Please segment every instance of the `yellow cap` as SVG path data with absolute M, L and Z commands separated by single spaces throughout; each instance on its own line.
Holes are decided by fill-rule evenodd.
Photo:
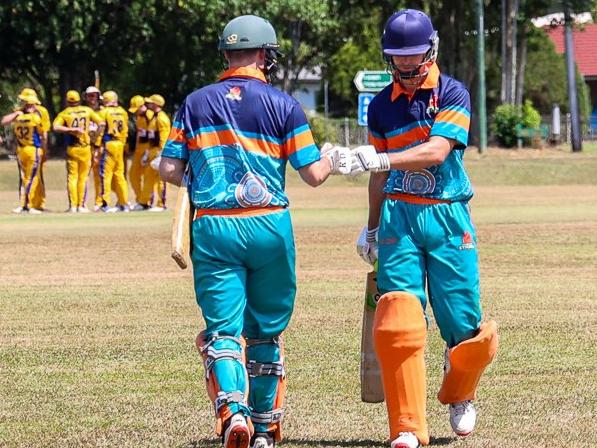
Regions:
M 19 99 L 27 103 L 28 104 L 41 104 L 34 89 L 28 88 L 24 88 L 20 93 L 18 96 Z
M 163 107 L 165 104 L 165 100 L 161 95 L 157 94 L 154 94 L 149 97 L 144 98 L 145 103 L 153 103 L 159 106 L 159 107 Z
M 102 95 L 104 104 L 113 103 L 117 103 L 118 101 L 118 95 L 113 91 L 105 91 Z
M 139 95 L 135 95 L 130 99 L 129 112 L 133 113 L 137 113 L 136 112 L 140 106 L 142 106 L 145 102 L 145 100 L 143 96 Z
M 80 102 L 80 96 L 78 92 L 74 90 L 68 90 L 66 94 L 66 100 L 69 104 L 70 103 Z

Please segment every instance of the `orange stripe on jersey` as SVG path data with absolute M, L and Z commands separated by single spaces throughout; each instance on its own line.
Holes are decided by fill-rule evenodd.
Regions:
M 197 209 L 195 213 L 195 219 L 199 219 L 201 217 L 207 215 L 214 216 L 232 216 L 243 217 L 256 216 L 270 213 L 277 212 L 284 209 L 284 207 L 276 206 L 272 207 L 252 207 L 246 208 L 224 209 Z
M 446 110 L 438 113 L 435 119 L 435 122 L 446 122 L 457 125 L 465 129 L 468 129 L 470 125 L 470 118 L 464 114 L 460 112 L 453 110 Z
M 170 133 L 168 137 L 168 140 L 183 143 L 186 141 L 184 133 L 184 130 L 176 127 L 172 127 Z
M 416 127 L 401 134 L 387 138 L 386 140 L 387 142 L 388 148 L 393 149 L 401 148 L 405 146 L 409 145 L 417 141 L 423 140 L 427 139 L 429 135 L 430 129 L 429 127 Z
M 275 143 L 256 138 L 252 138 L 240 135 L 230 129 L 223 130 L 208 132 L 201 132 L 188 141 L 188 148 L 191 150 L 198 150 L 210 147 L 224 145 L 233 145 L 238 144 L 248 151 L 264 154 L 272 157 L 279 158 L 283 157 L 280 145 Z
M 286 154 L 287 157 L 296 152 L 304 148 L 315 144 L 313 136 L 311 131 L 312 130 L 308 129 L 288 139 L 285 144 Z
M 387 150 L 387 140 L 383 138 L 379 138 L 375 136 L 370 132 L 369 131 L 368 138 L 369 142 L 374 146 L 377 152 L 386 152 Z

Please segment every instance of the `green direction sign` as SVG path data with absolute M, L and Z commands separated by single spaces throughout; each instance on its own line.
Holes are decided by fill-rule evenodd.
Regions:
M 359 92 L 378 92 L 392 82 L 392 75 L 386 71 L 372 71 L 364 70 L 362 71 L 358 71 L 353 81 L 356 87 Z

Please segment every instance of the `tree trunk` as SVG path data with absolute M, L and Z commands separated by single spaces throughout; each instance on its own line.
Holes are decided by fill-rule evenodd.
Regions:
M 519 0 L 502 0 L 502 85 L 500 98 L 503 103 L 508 103 L 512 104 L 515 102 L 517 73 L 517 19 L 519 7 Z
M 525 73 L 527 61 L 527 33 L 526 26 L 522 25 L 520 32 L 518 58 L 518 68 L 516 84 L 516 88 L 515 105 L 522 105 L 523 101 L 524 91 L 524 87 Z

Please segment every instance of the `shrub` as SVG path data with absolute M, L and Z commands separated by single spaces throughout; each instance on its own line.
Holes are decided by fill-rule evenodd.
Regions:
M 496 107 L 493 116 L 492 130 L 500 145 L 507 147 L 512 147 L 516 145 L 516 126 L 522 122 L 522 116 L 520 108 L 511 104 L 503 104 Z
M 541 124 L 541 118 L 540 114 L 537 109 L 534 108 L 531 100 L 526 99 L 522 108 L 522 124 L 525 128 L 538 129 Z
M 337 132 L 336 128 L 331 120 L 325 120 L 323 117 L 315 115 L 316 116 L 309 117 L 309 124 L 313 134 L 314 140 L 321 143 L 326 141 L 335 142 L 337 139 Z

